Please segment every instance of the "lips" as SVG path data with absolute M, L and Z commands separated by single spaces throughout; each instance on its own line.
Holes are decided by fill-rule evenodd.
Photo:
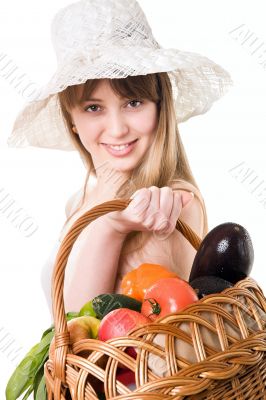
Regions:
M 102 143 L 103 145 L 110 146 L 121 146 L 129 144 L 131 144 L 137 141 L 139 139 L 137 139 L 133 140 L 133 141 L 122 144 L 110 144 Z
M 110 145 L 103 145 L 108 153 L 115 157 L 124 157 L 133 152 L 135 147 L 136 147 L 136 142 L 139 140 L 137 139 L 132 142 L 128 142 L 130 143 L 126 146 L 124 146 L 121 148 L 116 149 L 116 148 Z

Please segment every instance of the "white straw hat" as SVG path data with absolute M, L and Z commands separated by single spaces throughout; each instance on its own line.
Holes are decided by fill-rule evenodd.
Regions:
M 227 71 L 209 59 L 196 53 L 182 51 L 175 49 L 162 49 L 154 38 L 151 29 L 141 8 L 136 0 L 81 0 L 60 10 L 55 16 L 52 22 L 52 40 L 56 53 L 58 65 L 56 72 L 46 86 L 41 88 L 39 96 L 27 104 L 17 117 L 11 134 L 7 142 L 10 147 L 21 147 L 32 146 L 68 150 L 75 150 L 62 115 L 57 94 L 68 86 L 84 83 L 87 79 L 112 78 L 124 78 L 128 76 L 144 75 L 159 72 L 167 72 L 171 81 L 177 121 L 178 123 L 183 122 L 194 116 L 206 113 L 211 107 L 214 102 L 224 95 L 233 83 L 231 78 Z

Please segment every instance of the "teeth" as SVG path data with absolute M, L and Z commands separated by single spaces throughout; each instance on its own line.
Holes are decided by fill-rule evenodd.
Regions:
M 112 146 L 111 144 L 107 146 L 112 148 L 110 149 L 117 150 L 122 150 L 126 149 L 129 145 L 130 144 L 125 144 L 118 146 Z
M 130 145 L 128 144 L 126 145 L 114 146 L 110 145 L 109 147 L 116 150 L 122 150 L 128 147 Z

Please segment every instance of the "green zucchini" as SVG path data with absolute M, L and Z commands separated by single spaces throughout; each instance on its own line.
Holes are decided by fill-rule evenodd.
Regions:
M 126 308 L 140 312 L 142 304 L 141 302 L 131 297 L 121 294 L 101 294 L 92 299 L 92 306 L 96 314 L 97 318 L 101 319 L 110 312 L 116 309 L 121 308 Z

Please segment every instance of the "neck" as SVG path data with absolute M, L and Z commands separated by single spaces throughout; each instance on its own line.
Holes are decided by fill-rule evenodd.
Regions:
M 116 193 L 118 190 L 122 185 L 124 183 L 129 179 L 127 175 L 115 173 L 117 174 L 98 176 L 93 190 L 94 194 L 94 196 L 103 202 L 106 201 L 112 200 L 116 197 Z

